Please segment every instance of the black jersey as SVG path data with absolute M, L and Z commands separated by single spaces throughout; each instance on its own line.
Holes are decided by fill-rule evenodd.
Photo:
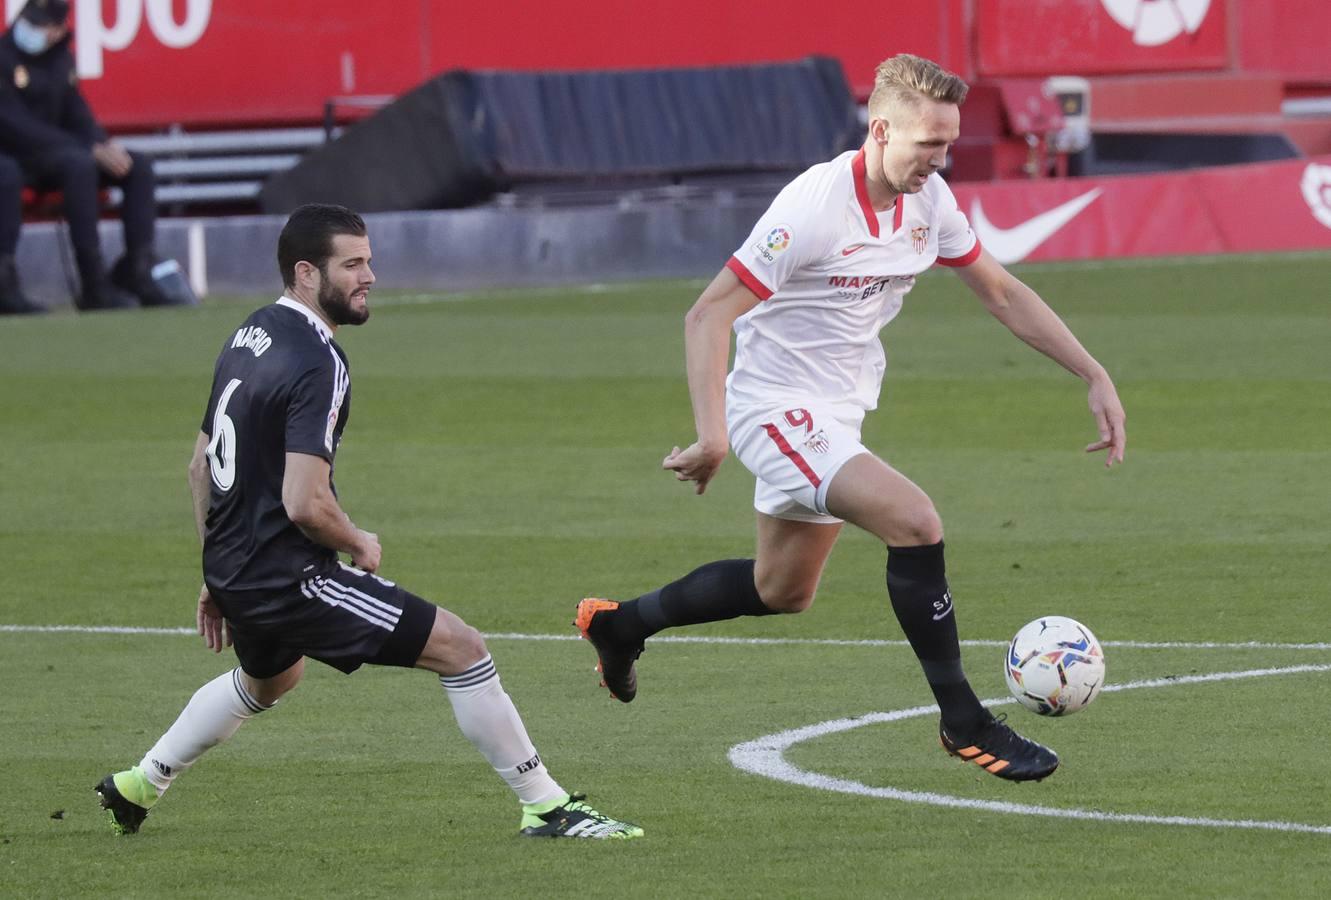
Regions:
M 308 539 L 288 518 L 281 498 L 286 452 L 300 452 L 325 458 L 331 466 L 350 412 L 350 381 L 345 354 L 333 340 L 330 329 L 300 303 L 284 298 L 255 312 L 227 340 L 216 363 L 211 394 L 201 429 L 210 438 L 207 453 L 212 486 L 203 555 L 204 580 L 210 588 L 229 592 L 284 589 L 335 562 L 337 553 Z

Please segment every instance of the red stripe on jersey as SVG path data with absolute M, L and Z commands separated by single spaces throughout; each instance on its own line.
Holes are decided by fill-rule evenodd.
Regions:
M 978 238 L 971 250 L 962 257 L 954 258 L 949 258 L 939 257 L 937 260 L 938 264 L 950 267 L 962 267 L 967 266 L 973 263 L 979 258 L 982 248 Z
M 765 286 L 756 276 L 752 274 L 738 258 L 732 256 L 724 266 L 738 276 L 742 283 L 760 299 L 764 301 L 772 296 L 773 291 Z
M 904 215 L 904 195 L 898 195 L 895 204 L 895 210 L 893 226 L 893 232 L 899 230 L 902 226 Z
M 877 214 L 870 203 L 866 179 L 867 167 L 865 150 L 861 148 L 852 161 L 852 171 L 855 193 L 869 231 L 873 237 L 879 237 L 879 226 Z
M 763 427 L 782 453 L 795 464 L 816 489 L 822 483 L 817 475 L 799 453 L 792 448 L 778 429 L 774 424 L 765 423 Z

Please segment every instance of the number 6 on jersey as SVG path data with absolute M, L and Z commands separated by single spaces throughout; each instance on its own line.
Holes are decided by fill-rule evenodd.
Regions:
M 234 422 L 226 414 L 226 408 L 234 392 L 243 382 L 239 379 L 231 379 L 220 398 L 213 419 L 212 438 L 206 450 L 209 461 L 212 479 L 221 492 L 228 492 L 234 484 L 236 472 L 236 434 Z

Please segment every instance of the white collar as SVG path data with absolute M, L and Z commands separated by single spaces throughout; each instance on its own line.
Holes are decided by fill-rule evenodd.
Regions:
M 277 299 L 276 304 L 298 311 L 308 319 L 325 340 L 333 340 L 333 333 L 329 326 L 305 305 L 284 295 Z

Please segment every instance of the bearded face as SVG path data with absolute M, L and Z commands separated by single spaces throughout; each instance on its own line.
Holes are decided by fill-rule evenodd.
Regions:
M 360 325 L 368 320 L 370 313 L 367 301 L 368 289 L 356 283 L 340 286 L 324 271 L 316 302 L 333 325 Z
M 321 279 L 316 299 L 320 309 L 334 326 L 363 324 L 369 319 L 368 291 L 376 279 L 370 268 L 370 250 L 368 238 L 348 235 L 336 235 L 333 239 L 331 256 L 320 269 Z

